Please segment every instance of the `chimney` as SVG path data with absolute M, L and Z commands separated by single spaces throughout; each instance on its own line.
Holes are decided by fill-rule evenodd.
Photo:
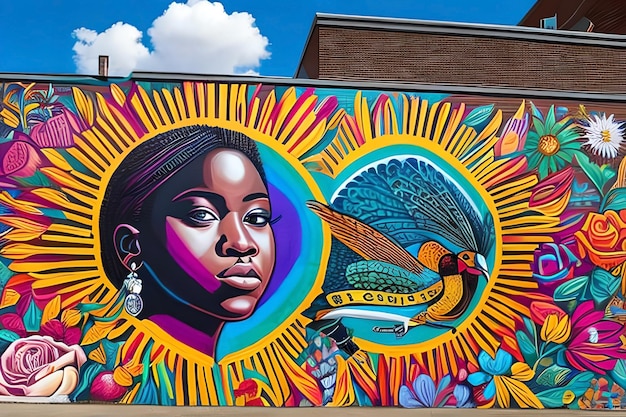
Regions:
M 99 57 L 98 74 L 99 76 L 108 77 L 108 69 L 109 57 L 104 55 L 100 55 Z

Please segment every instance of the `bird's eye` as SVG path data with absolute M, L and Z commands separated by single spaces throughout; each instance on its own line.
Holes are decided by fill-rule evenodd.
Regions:
M 464 260 L 469 260 L 470 258 L 470 257 L 467 253 L 463 255 L 462 258 Z

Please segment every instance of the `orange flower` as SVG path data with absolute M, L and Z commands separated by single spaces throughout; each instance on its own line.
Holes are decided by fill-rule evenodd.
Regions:
M 604 213 L 589 213 L 582 228 L 578 231 L 575 234 L 581 256 L 587 256 L 591 262 L 605 269 L 609 269 L 625 261 L 626 261 L 626 210 L 622 210 L 618 213 L 612 210 L 609 210 Z

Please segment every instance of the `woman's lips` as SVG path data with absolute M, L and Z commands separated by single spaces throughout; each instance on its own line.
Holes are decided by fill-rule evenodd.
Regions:
M 261 280 L 253 265 L 249 264 L 236 264 L 216 275 L 223 282 L 237 289 L 252 291 L 261 285 Z

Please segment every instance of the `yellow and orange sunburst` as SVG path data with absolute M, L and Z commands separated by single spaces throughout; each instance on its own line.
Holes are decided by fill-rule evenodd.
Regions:
M 334 178 L 360 158 L 377 150 L 395 144 L 411 145 L 423 148 L 441 157 L 475 187 L 494 218 L 496 242 L 496 259 L 490 282 L 474 309 L 457 329 L 456 333 L 448 332 L 431 340 L 413 345 L 384 346 L 365 340 L 356 340 L 367 352 L 379 354 L 389 381 L 390 403 L 397 404 L 400 386 L 410 379 L 411 363 L 417 363 L 435 379 L 440 378 L 447 374 L 458 375 L 458 359 L 477 365 L 477 355 L 482 349 L 492 356 L 501 345 L 520 352 L 514 335 L 516 323 L 529 314 L 528 305 L 517 300 L 530 300 L 536 296 L 537 283 L 533 278 L 531 267 L 535 251 L 541 243 L 552 242 L 551 235 L 559 230 L 559 216 L 565 206 L 557 201 L 547 202 L 540 208 L 530 206 L 532 192 L 539 179 L 534 173 L 527 170 L 525 157 L 496 157 L 494 149 L 499 139 L 497 135 L 502 123 L 502 115 L 500 111 L 491 116 L 480 131 L 463 123 L 465 104 L 455 106 L 448 102 L 432 102 L 402 93 L 395 97 L 381 96 L 372 106 L 358 92 L 354 102 L 354 115 L 347 115 L 341 120 L 334 140 L 318 154 L 305 159 L 306 165 Z M 521 117 L 524 111 L 523 103 L 514 117 Z
M 89 314 L 100 316 L 119 310 L 117 290 L 105 275 L 100 254 L 99 211 L 108 181 L 125 156 L 137 146 L 164 131 L 185 125 L 204 124 L 237 130 L 270 147 L 289 162 L 310 186 L 315 199 L 323 197 L 298 158 L 318 142 L 327 131 L 341 119 L 344 111 L 335 111 L 335 103 L 319 99 L 311 90 L 298 95 L 295 88 L 287 88 L 278 99 L 274 88 L 234 84 L 183 83 L 181 87 L 150 92 L 134 83 L 126 93 L 119 85 L 110 85 L 110 98 L 74 87 L 72 92 L 79 116 L 88 128 L 73 135 L 74 146 L 63 150 L 47 148 L 41 150 L 52 165 L 40 169 L 59 189 L 39 188 L 34 191 L 45 204 L 20 201 L 3 192 L 4 201 L 18 214 L 0 218 L 11 229 L 2 236 L 4 244 L 0 254 L 11 261 L 9 268 L 20 277 L 33 280 L 32 289 L 44 299 L 47 294 L 61 310 L 70 311 L 62 317 L 81 317 L 74 308 L 79 303 L 96 303 L 104 306 Z M 284 375 L 276 371 L 285 360 L 294 360 L 305 347 L 303 316 L 295 310 L 283 324 L 267 331 L 268 335 L 257 343 L 216 363 L 214 359 L 176 341 L 150 322 L 137 320 L 123 312 L 115 321 L 99 321 L 84 334 L 81 344 L 88 345 L 130 333 L 119 355 L 124 370 L 116 373 L 116 381 L 125 386 L 129 375 L 136 376 L 143 372 L 141 359 L 149 351 L 151 373 L 164 368 L 175 377 L 166 390 L 175 404 L 234 405 L 233 391 L 244 378 L 243 369 L 254 370 L 270 384 L 263 389 L 272 405 L 282 405 L 289 396 L 289 385 Z M 324 268 L 320 268 L 315 285 L 303 303 L 303 310 L 321 290 Z M 15 290 L 6 289 L 0 308 L 18 303 L 19 295 Z M 61 209 L 63 215 L 50 219 L 39 209 L 46 206 Z M 104 362 L 104 352 L 99 347 L 89 355 L 92 360 Z M 132 402 L 139 388 L 137 383 L 121 401 Z M 18 215 L 21 213 L 39 214 L 40 222 Z
M 352 116 L 307 90 L 299 94 L 295 88 L 288 88 L 278 97 L 274 88 L 233 84 L 183 83 L 181 88 L 148 91 L 135 84 L 127 91 L 111 84 L 109 97 L 72 88 L 79 115 L 88 128 L 74 134 L 74 146 L 65 150 L 41 149 L 52 165 L 40 169 L 57 187 L 32 190 L 49 206 L 62 210 L 63 217 L 49 219 L 40 208 L 47 206 L 5 196 L 3 201 L 18 214 L 0 218 L 11 229 L 2 236 L 4 243 L 0 255 L 11 261 L 10 270 L 33 281 L 33 291 L 48 295 L 72 323 L 77 302 L 103 303 L 104 307 L 91 313 L 95 316 L 110 313 L 118 291 L 106 277 L 100 256 L 99 211 L 108 180 L 126 155 L 138 145 L 164 131 L 181 126 L 201 123 L 237 130 L 276 150 L 306 181 L 317 200 L 325 200 L 307 169 L 334 177 L 364 154 L 396 142 L 426 147 L 446 159 L 475 186 L 494 216 L 498 249 L 492 281 L 476 307 L 454 335 L 447 334 L 414 346 L 382 346 L 364 341 L 358 341 L 372 355 L 380 354 L 378 369 L 384 361 L 386 382 L 373 369 L 371 360 L 361 351 L 349 363 L 349 370 L 372 390 L 383 382 L 396 395 L 414 361 L 434 375 L 457 374 L 457 358 L 476 363 L 476 356 L 481 349 L 493 354 L 501 344 L 516 345 L 512 332 L 517 317 L 529 315 L 526 306 L 509 298 L 513 296 L 527 297 L 536 287 L 530 266 L 534 251 L 559 225 L 558 213 L 547 214 L 529 209 L 531 190 L 539 180 L 525 169 L 525 159 L 496 158 L 493 151 L 502 116 L 498 111 L 480 132 L 463 124 L 464 106 L 453 108 L 450 103 L 432 103 L 402 94 L 395 99 L 403 108 L 399 115 L 391 98 L 382 99 L 372 108 L 358 92 Z M 168 385 L 166 390 L 175 404 L 235 405 L 233 391 L 245 377 L 245 370 L 255 370 L 264 381 L 258 381 L 269 403 L 279 406 L 288 402 L 293 384 L 306 391 L 313 382 L 294 361 L 305 347 L 304 326 L 309 321 L 300 314 L 321 292 L 326 260 L 321 258 L 316 280 L 301 308 L 259 342 L 218 362 L 174 340 L 152 323 L 135 319 L 123 313 L 117 320 L 96 324 L 83 337 L 83 345 L 130 334 L 119 355 L 125 371 L 116 373 L 120 383 L 143 372 L 141 360 L 148 352 L 150 371 L 159 376 L 164 369 L 174 376 L 172 383 L 159 377 Z M 0 307 L 17 303 L 18 293 L 5 290 Z M 133 402 L 141 384 L 135 384 L 121 402 Z M 310 155 L 329 133 L 335 136 L 321 152 Z M 96 361 L 104 360 L 102 351 L 97 349 L 89 357 Z M 330 231 L 322 226 L 323 241 L 330 246 Z M 354 395 L 345 395 L 346 401 L 354 401 Z

